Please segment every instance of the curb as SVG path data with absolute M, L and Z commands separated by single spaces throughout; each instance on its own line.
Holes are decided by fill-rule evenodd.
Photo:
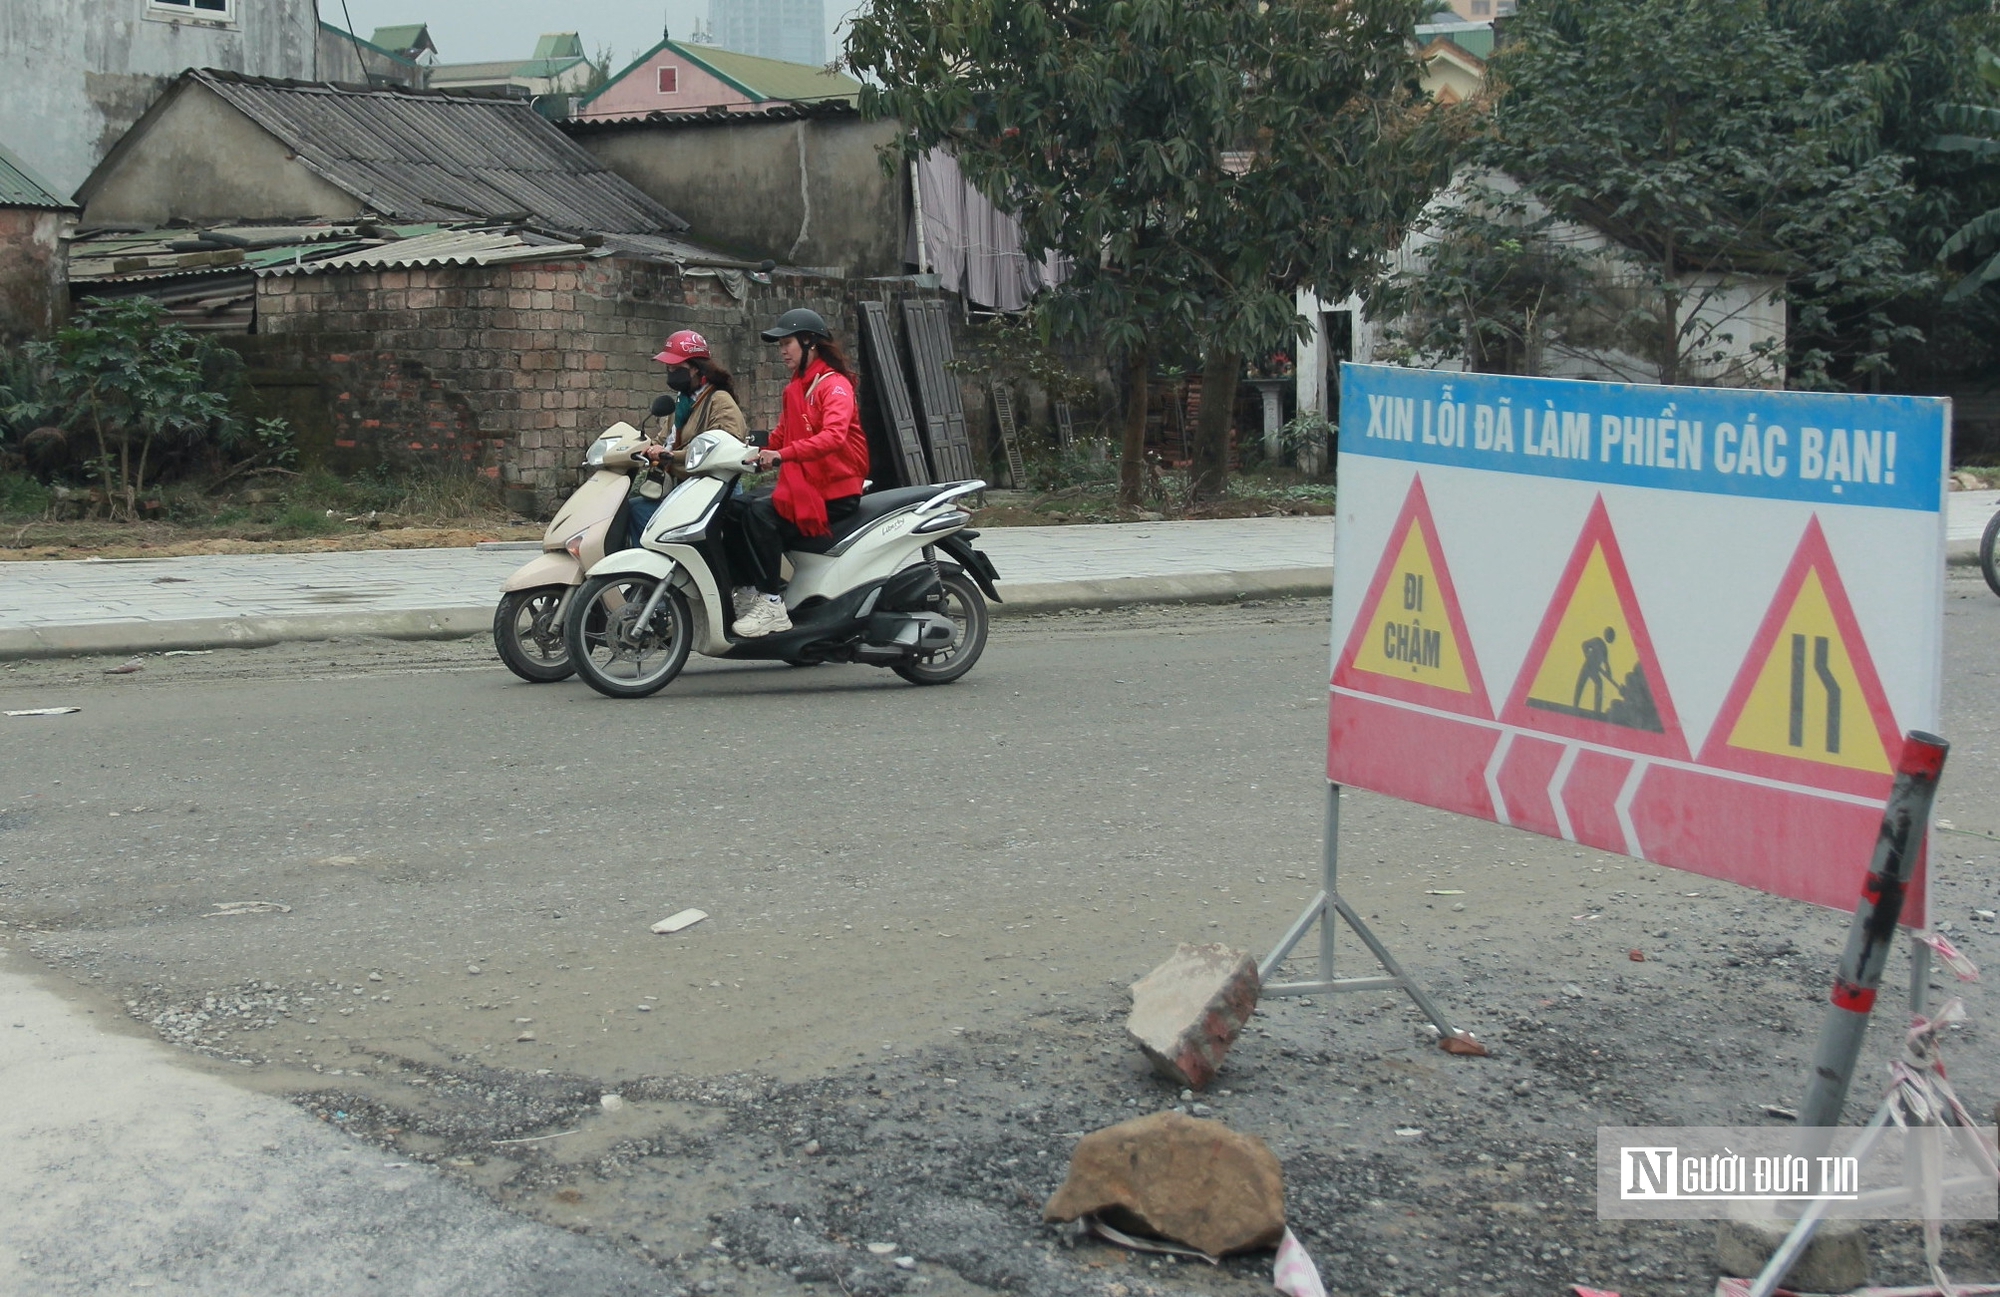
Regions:
M 106 622 L 31 628 L 0 629 L 0 660 L 251 647 L 358 636 L 416 640 L 467 638 L 491 632 L 494 605 L 413 610 L 174 620 Z M 1018 617 L 1073 609 L 1168 603 L 1214 604 L 1249 598 L 1326 597 L 1331 589 L 1331 566 L 1060 582 L 1001 584 L 1003 602 L 989 606 L 994 617 Z

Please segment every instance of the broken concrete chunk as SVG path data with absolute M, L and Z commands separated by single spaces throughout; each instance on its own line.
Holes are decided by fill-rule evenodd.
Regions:
M 1847 1293 L 1867 1283 L 1871 1272 L 1866 1240 L 1859 1222 L 1848 1220 L 1824 1221 L 1785 1279 L 1786 1288 L 1800 1292 Z M 1715 1223 L 1716 1256 L 1725 1275 L 1756 1276 L 1788 1235 L 1794 1222 L 1769 1219 L 1726 1219 Z
M 1044 1221 L 1067 1222 L 1093 1212 L 1127 1234 L 1165 1238 L 1192 1246 L 1213 1257 L 1276 1244 L 1285 1231 L 1283 1179 L 1278 1161 L 1262 1140 L 1235 1132 L 1218 1121 L 1195 1119 L 1172 1111 L 1153 1114 L 1086 1135 L 1074 1149 L 1066 1182 L 1044 1207 Z
M 1249 954 L 1218 944 L 1180 945 L 1174 955 L 1132 986 L 1133 1005 L 1126 1031 L 1162 1075 L 1194 1089 L 1204 1089 L 1219 1071 L 1223 1059 L 1255 1009 L 1261 986 L 1256 964 Z

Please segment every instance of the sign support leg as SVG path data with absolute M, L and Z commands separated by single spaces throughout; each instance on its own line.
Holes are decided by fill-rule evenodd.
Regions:
M 1472 1039 L 1454 1028 L 1441 1007 L 1413 980 L 1362 918 L 1341 896 L 1338 887 L 1338 838 L 1341 787 L 1329 782 L 1326 813 L 1321 890 L 1259 966 L 1263 997 L 1295 996 L 1398 989 L 1409 995 L 1444 1040 L 1457 1039 L 1470 1046 Z M 1336 921 L 1347 923 L 1374 956 L 1387 975 L 1340 978 L 1335 975 Z M 1274 983 L 1268 981 L 1316 922 L 1319 928 L 1319 975 L 1317 980 Z

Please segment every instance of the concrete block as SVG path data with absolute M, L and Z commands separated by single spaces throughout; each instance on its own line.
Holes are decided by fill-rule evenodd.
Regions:
M 1861 1224 L 1853 1221 L 1830 1221 L 1822 1223 L 1812 1240 L 1781 1286 L 1795 1292 L 1846 1293 L 1869 1282 L 1870 1266 Z M 1724 1274 L 1744 1278 L 1757 1276 L 1791 1230 L 1791 1223 L 1766 1218 L 1723 1220 L 1716 1224 L 1716 1256 Z
M 1255 1009 L 1261 986 L 1255 961 L 1249 954 L 1218 944 L 1180 945 L 1174 955 L 1132 986 L 1133 1005 L 1126 1031 L 1161 1074 L 1195 1090 L 1205 1088 L 1219 1071 L 1223 1059 Z

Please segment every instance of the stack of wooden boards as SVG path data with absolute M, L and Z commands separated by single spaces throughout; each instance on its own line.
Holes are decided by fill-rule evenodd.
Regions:
M 901 301 L 906 346 L 899 347 L 891 323 L 889 304 L 880 300 L 859 302 L 865 403 L 872 398 L 893 463 L 877 466 L 877 490 L 884 486 L 882 469 L 892 468 L 900 486 L 968 480 L 978 476 L 968 438 L 966 416 L 956 376 L 951 371 L 953 353 L 945 300 L 908 298 Z M 915 376 L 914 393 L 906 375 Z

